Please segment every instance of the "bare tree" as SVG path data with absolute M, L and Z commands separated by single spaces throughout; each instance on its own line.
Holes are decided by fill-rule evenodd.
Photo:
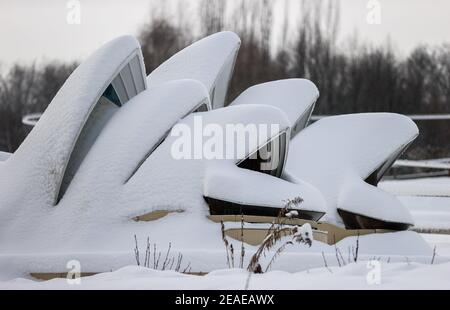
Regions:
M 228 103 L 247 88 L 259 83 L 286 78 L 308 78 L 318 86 L 321 94 L 315 112 L 319 114 L 333 114 L 386 111 L 408 114 L 425 113 L 450 113 L 450 44 L 435 47 L 419 46 L 403 59 L 398 58 L 389 44 L 375 47 L 360 43 L 356 34 L 347 49 L 337 42 L 340 20 L 340 3 L 334 0 L 302 0 L 296 18 L 291 18 L 293 1 L 283 0 L 284 16 L 275 23 L 274 14 L 275 2 L 267 0 L 200 0 L 196 14 L 186 14 L 186 1 L 178 1 L 173 15 L 173 6 L 170 15 L 166 2 L 158 2 L 157 7 L 153 7 L 148 22 L 140 29 L 138 36 L 141 43 L 148 74 L 175 53 L 200 37 L 222 30 L 232 30 L 242 38 L 242 45 L 236 61 L 235 71 L 230 84 Z M 22 114 L 43 111 L 77 64 L 50 63 L 40 67 L 15 65 L 6 73 L 0 75 L 0 150 L 14 151 L 28 133 L 21 123 Z M 448 121 L 418 122 L 421 134 L 406 155 L 411 158 L 419 158 L 449 156 L 450 125 Z M 275 29 L 281 30 L 280 39 L 275 42 Z

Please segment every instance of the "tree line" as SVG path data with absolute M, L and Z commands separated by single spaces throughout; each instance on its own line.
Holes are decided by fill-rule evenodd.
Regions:
M 360 42 L 357 36 L 347 39 L 344 44 L 338 38 L 340 20 L 339 3 L 333 0 L 313 1 L 302 1 L 297 13 L 293 15 L 287 1 L 283 2 L 284 17 L 275 21 L 274 1 L 266 0 L 199 0 L 198 13 L 188 17 L 180 13 L 176 19 L 161 9 L 158 14 L 150 14 L 149 22 L 140 29 L 137 34 L 140 41 L 148 73 L 179 50 L 202 37 L 223 30 L 235 31 L 241 38 L 242 42 L 229 92 L 228 103 L 251 85 L 278 79 L 298 77 L 311 79 L 320 90 L 320 97 L 314 114 L 335 114 L 369 112 L 393 112 L 407 114 L 421 114 L 450 113 L 450 45 L 434 46 L 418 45 L 407 57 L 399 57 L 390 44 L 375 46 Z M 29 129 L 22 125 L 21 118 L 26 113 L 43 111 L 77 64 L 52 62 L 39 66 L 14 65 L 7 73 L 0 75 L 0 150 L 13 152 L 25 137 Z M 420 138 L 415 142 L 406 155 L 410 158 L 450 157 L 450 121 L 419 121 L 418 125 L 421 132 Z M 179 1 L 176 11 L 181 12 L 186 2 Z

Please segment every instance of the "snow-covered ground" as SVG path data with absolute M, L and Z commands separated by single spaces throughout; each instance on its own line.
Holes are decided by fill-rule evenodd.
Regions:
M 450 197 L 450 177 L 434 177 L 430 178 L 424 178 L 405 180 L 392 180 L 381 182 L 379 185 L 379 187 L 393 194 L 400 196 L 427 196 Z
M 440 234 L 418 234 L 414 232 L 400 232 L 391 234 L 362 236 L 359 241 L 359 262 L 355 264 L 348 263 L 351 259 L 350 250 L 357 244 L 354 237 L 347 238 L 336 244 L 347 266 L 339 267 L 335 247 L 318 242 L 314 242 L 312 247 L 298 246 L 287 249 L 276 261 L 271 272 L 261 275 L 252 275 L 249 289 L 312 289 L 316 288 L 333 289 L 414 289 L 425 288 L 450 289 L 450 235 Z M 204 244 L 203 249 L 184 249 L 175 243 L 172 250 L 175 255 L 180 251 L 184 256 L 184 266 L 189 260 L 194 271 L 210 272 L 205 276 L 196 276 L 181 274 L 171 271 L 158 271 L 134 266 L 133 244 L 130 239 L 130 252 L 105 253 L 97 255 L 90 253 L 63 253 L 42 256 L 38 253 L 4 254 L 0 254 L 0 289 L 184 289 L 244 289 L 247 276 L 245 271 L 234 269 L 226 269 L 226 256 L 224 246 L 205 247 L 209 243 Z M 450 229 L 450 198 L 414 196 L 412 191 L 409 196 L 400 196 L 401 200 L 412 213 L 417 228 L 433 228 Z M 66 266 L 60 264 L 75 258 L 81 262 L 84 272 L 94 271 L 103 273 L 94 276 L 82 278 L 81 285 L 69 285 L 65 279 L 57 279 L 44 282 L 35 280 L 27 274 L 17 274 L 17 270 L 26 270 L 25 266 L 34 266 L 36 271 L 49 272 L 57 265 L 63 271 Z M 366 278 L 375 270 L 367 267 L 367 262 L 373 259 L 380 260 L 380 284 L 369 285 Z M 395 192 L 395 185 L 405 186 L 401 183 L 411 181 L 395 181 L 395 183 L 383 182 L 381 187 Z M 246 246 L 246 254 L 245 267 L 256 247 Z M 432 266 L 433 249 L 436 245 L 437 253 Z M 163 253 L 166 249 L 164 244 L 158 244 Z M 231 240 L 237 250 L 241 244 Z M 211 222 L 215 229 L 219 233 L 219 227 Z M 325 267 L 324 257 L 331 271 Z M 139 236 L 140 243 L 144 242 L 143 236 Z M 270 253 L 265 260 L 272 258 Z
M 413 231 L 393 234 L 368 236 L 361 236 L 358 263 L 352 263 L 352 257 L 347 250 L 353 245 L 355 240 L 348 238 L 338 243 L 341 267 L 336 259 L 337 253 L 334 248 L 315 241 L 312 247 L 298 246 L 283 253 L 279 256 L 270 272 L 263 275 L 252 275 L 249 288 L 254 289 L 432 289 L 450 289 L 450 235 L 421 235 L 426 242 L 421 245 Z M 221 250 L 202 252 L 204 262 L 196 262 L 210 272 L 205 276 L 188 275 L 171 271 L 161 271 L 135 266 L 132 253 L 115 253 L 117 262 L 123 265 L 127 260 L 129 267 L 110 269 L 117 271 L 103 273 L 88 277 L 81 278 L 81 285 L 71 284 L 64 278 L 47 281 L 38 281 L 25 274 L 20 277 L 7 275 L 8 268 L 2 268 L 0 289 L 244 289 L 248 273 L 242 270 L 217 268 L 218 263 L 225 261 L 225 249 Z M 426 250 L 427 246 L 432 247 L 436 246 L 437 254 L 434 258 L 432 252 L 416 255 Z M 389 248 L 402 249 L 403 255 L 389 255 Z M 184 252 L 186 259 L 201 257 L 200 253 Z M 247 266 L 249 257 L 254 251 L 248 247 L 244 266 Z M 33 264 L 37 257 L 31 257 L 27 260 L 21 259 L 24 263 Z M 261 260 L 264 269 L 272 254 Z M 7 263 L 8 259 L 2 256 L 2 262 Z M 97 261 L 101 264 L 102 258 L 98 257 Z M 216 263 L 208 266 L 207 261 Z M 412 244 L 420 248 L 408 247 Z
M 379 187 L 397 196 L 411 213 L 415 222 L 415 227 L 423 229 L 437 229 L 450 230 L 450 177 L 436 177 L 434 178 L 429 178 L 409 180 L 397 180 L 380 182 Z
M 422 234 L 422 236 L 429 245 L 436 248 L 439 255 L 442 256 L 450 257 L 450 235 L 444 234 Z
M 382 263 L 369 266 L 367 262 L 358 262 L 341 267 L 321 268 L 308 270 L 296 273 L 274 271 L 263 274 L 254 274 L 250 277 L 248 289 L 294 289 L 298 290 L 313 289 L 355 289 L 359 290 L 374 289 L 450 289 L 450 263 L 435 265 L 402 262 L 404 263 Z M 128 266 L 113 272 L 82 278 L 79 284 L 71 284 L 65 279 L 56 279 L 44 282 L 39 282 L 26 279 L 17 279 L 6 282 L 0 282 L 0 289 L 172 289 L 182 290 L 205 289 L 209 290 L 216 289 L 245 289 L 248 278 L 248 272 L 238 269 L 217 270 L 204 276 L 187 275 L 170 271 L 158 271 L 142 267 Z

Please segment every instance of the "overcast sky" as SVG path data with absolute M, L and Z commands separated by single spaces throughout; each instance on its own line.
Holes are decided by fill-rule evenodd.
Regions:
M 35 60 L 39 62 L 56 59 L 67 61 L 82 59 L 101 44 L 121 34 L 136 34 L 138 29 L 147 21 L 150 15 L 150 9 L 158 6 L 158 0 L 81 0 L 81 24 L 67 24 L 68 0 L 0 0 L 0 62 L 4 67 L 14 62 L 30 62 Z M 383 44 L 389 38 L 395 49 L 401 55 L 405 55 L 415 46 L 420 43 L 437 44 L 450 41 L 450 0 L 379 0 L 381 7 L 381 25 L 368 25 L 367 18 L 368 11 L 367 6 L 368 0 L 341 0 L 341 17 L 340 40 L 345 40 L 357 31 L 361 39 L 372 44 Z M 196 14 L 187 10 L 184 14 Z M 188 4 L 193 0 L 183 0 Z M 298 0 L 284 0 L 294 2 Z

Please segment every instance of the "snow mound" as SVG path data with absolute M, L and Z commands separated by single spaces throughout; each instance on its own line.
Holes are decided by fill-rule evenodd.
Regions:
M 421 289 L 450 289 L 450 263 L 434 265 L 403 262 L 399 263 L 374 262 L 360 261 L 343 267 L 319 268 L 301 272 L 291 273 L 280 271 L 273 271 L 263 274 L 256 274 L 251 277 L 248 288 L 255 290 L 307 290 L 320 289 L 337 290 L 346 289 L 367 290 L 388 289 L 392 290 Z M 1 289 L 86 289 L 90 290 L 107 289 L 150 289 L 158 290 L 162 289 L 191 290 L 244 290 L 247 282 L 248 272 L 236 269 L 218 270 L 204 276 L 187 275 L 170 271 L 157 271 L 142 267 L 128 266 L 115 271 L 84 278 L 79 285 L 69 284 L 66 279 L 59 279 L 43 282 L 21 279 L 17 279 L 5 282 L 0 282 Z

